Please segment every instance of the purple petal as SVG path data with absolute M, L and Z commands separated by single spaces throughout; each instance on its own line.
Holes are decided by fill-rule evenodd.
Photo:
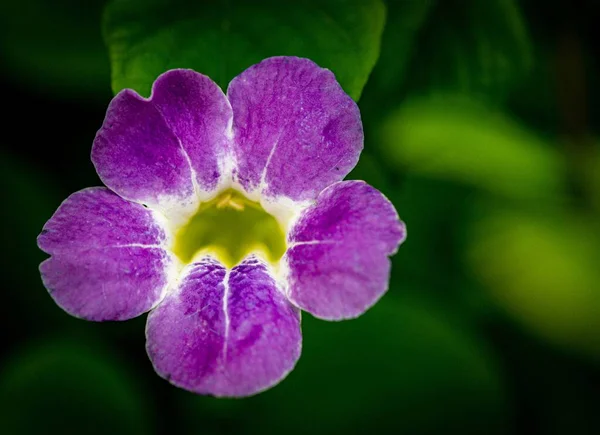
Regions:
M 165 232 L 155 221 L 151 212 L 138 204 L 128 202 L 107 189 L 98 187 L 86 189 L 75 193 L 65 200 L 44 227 L 38 239 L 38 247 L 52 256 L 40 265 L 43 282 L 58 305 L 72 315 L 94 321 L 113 320 L 124 320 L 135 317 L 151 309 L 162 298 L 167 282 L 167 271 L 171 263 L 169 254 L 163 249 L 166 243 Z
M 392 204 L 377 190 L 361 181 L 346 181 L 332 185 L 320 194 L 315 204 L 306 210 L 290 233 L 288 251 L 284 258 L 289 268 L 289 298 L 293 303 L 317 317 L 329 320 L 338 320 L 358 316 L 375 303 L 387 290 L 390 270 L 389 256 L 394 254 L 406 235 L 405 226 L 400 220 Z
M 236 180 L 248 191 L 260 189 L 269 197 L 285 196 L 297 201 L 315 198 L 322 189 L 335 182 L 342 180 L 356 164 L 363 145 L 363 134 L 359 110 L 354 102 L 342 89 L 331 72 L 320 67 L 310 60 L 294 57 L 276 57 L 267 59 L 243 72 L 230 83 L 227 93 L 232 105 L 234 116 L 233 125 L 237 166 Z
M 147 330 L 147 350 L 157 372 L 175 385 L 197 393 L 219 396 L 245 396 L 257 393 L 276 384 L 291 371 L 300 355 L 301 337 L 299 311 L 290 304 L 281 292 L 263 264 L 254 259 L 247 259 L 229 272 L 220 263 L 208 258 L 201 262 L 190 265 L 184 273 L 179 285 L 148 317 Z
M 110 188 L 124 198 L 168 210 L 173 207 L 195 207 L 197 199 L 194 195 L 212 191 L 221 179 L 223 161 L 229 157 L 230 151 L 229 141 L 232 113 L 228 100 L 218 86 L 206 76 L 190 70 L 172 70 L 163 74 L 155 81 L 150 99 L 143 98 L 131 90 L 122 90 L 110 103 L 104 122 L 95 139 L 92 152 L 92 160 L 101 179 Z

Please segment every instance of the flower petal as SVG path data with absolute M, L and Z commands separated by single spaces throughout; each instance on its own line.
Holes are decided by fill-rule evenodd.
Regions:
M 219 87 L 207 77 L 191 70 L 178 69 L 166 72 L 155 81 L 150 99 L 145 99 L 132 90 L 126 89 L 117 94 L 110 104 L 104 122 L 95 139 L 92 152 L 92 160 L 101 179 L 110 188 L 124 198 L 159 208 L 168 212 L 173 207 L 196 208 L 198 196 L 214 190 L 223 176 L 230 177 L 222 171 L 230 154 L 230 146 L 232 111 L 229 102 Z
M 169 254 L 163 248 L 167 242 L 164 231 L 154 218 L 152 212 L 137 204 L 128 202 L 106 188 L 88 188 L 75 193 L 65 200 L 44 227 L 38 239 L 38 247 L 52 256 L 40 265 L 43 282 L 58 305 L 72 315 L 94 321 L 113 320 L 124 320 L 135 317 L 149 310 L 161 300 L 166 289 L 171 261 Z
M 310 60 L 296 57 L 272 57 L 252 66 L 233 79 L 228 88 L 227 94 L 232 106 L 234 115 L 233 126 L 237 167 L 236 180 L 249 192 L 259 189 L 265 195 L 272 197 L 284 196 L 296 201 L 314 199 L 323 188 L 344 178 L 355 165 L 363 146 L 362 123 L 357 105 L 341 88 L 332 72 L 320 67 Z
M 337 320 L 356 317 L 375 303 L 387 291 L 390 269 L 389 256 L 394 254 L 406 235 L 404 223 L 400 221 L 392 204 L 377 190 L 361 181 L 344 181 L 330 186 L 320 194 L 315 204 L 306 210 L 292 230 L 288 239 L 289 248 L 284 258 L 288 268 L 288 296 L 293 303 L 317 317 L 329 320 Z
M 197 393 L 219 396 L 245 396 L 257 393 L 277 383 L 291 371 L 300 355 L 301 337 L 299 311 L 288 302 L 263 264 L 250 257 L 229 271 L 214 259 L 208 257 L 201 261 L 188 266 L 178 288 L 173 292 L 153 311 L 149 314 L 147 326 L 147 350 L 157 372 L 175 385 Z

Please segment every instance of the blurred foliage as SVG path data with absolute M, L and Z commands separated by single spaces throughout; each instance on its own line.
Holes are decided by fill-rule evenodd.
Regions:
M 370 94 L 378 97 L 387 97 L 390 103 L 394 101 L 390 96 L 390 91 L 394 91 L 403 84 L 405 73 L 408 68 L 416 46 L 416 39 L 420 33 L 425 31 L 425 27 L 429 13 L 436 2 L 433 0 L 411 1 L 396 0 L 387 3 L 388 12 L 385 26 L 381 40 L 381 51 L 380 58 L 374 68 L 368 83 Z M 368 94 L 362 101 L 363 105 L 365 99 L 370 99 Z
M 100 19 L 106 0 L 89 0 L 85 2 L 74 0 L 20 0 L 0 2 L 0 60 L 8 73 L 17 80 L 30 84 L 42 92 L 52 93 L 79 99 L 101 97 L 109 92 L 108 82 L 110 71 L 107 54 L 102 42 Z
M 304 0 L 289 2 L 284 8 L 279 0 L 204 2 L 181 0 L 172 1 L 162 0 L 112 0 L 105 13 L 104 33 L 111 58 L 113 91 L 117 92 L 123 88 L 132 88 L 144 95 L 149 95 L 151 85 L 159 74 L 172 68 L 191 68 L 209 76 L 225 90 L 230 80 L 248 67 L 267 57 L 279 55 L 292 55 L 309 58 L 333 71 L 344 89 L 357 100 L 378 57 L 380 38 L 384 23 L 385 9 L 380 0 Z
M 10 108 L 29 101 L 27 111 L 10 110 L 5 125 L 23 136 L 6 142 L 0 161 L 0 177 L 5 195 L 2 241 L 6 305 L 1 326 L 10 333 L 0 364 L 0 433 L 47 433 L 62 421 L 61 433 L 122 433 L 323 433 L 600 434 L 597 388 L 600 383 L 600 294 L 598 270 L 600 227 L 600 143 L 598 137 L 598 48 L 592 37 L 600 7 L 596 1 L 573 4 L 564 0 L 387 0 L 305 0 L 294 2 L 257 1 L 112 0 L 105 10 L 102 26 L 111 63 L 113 91 L 130 86 L 148 96 L 153 79 L 169 67 L 194 68 L 216 80 L 223 87 L 244 68 L 270 55 L 303 55 L 330 69 L 359 104 L 365 132 L 365 151 L 349 178 L 366 180 L 392 199 L 408 228 L 408 238 L 393 260 L 389 294 L 364 316 L 350 322 L 328 323 L 303 315 L 304 348 L 296 369 L 277 387 L 247 400 L 223 400 L 196 396 L 175 388 L 156 376 L 144 352 L 144 317 L 125 323 L 91 324 L 73 319 L 56 308 L 38 279 L 37 264 L 45 257 L 34 245 L 38 231 L 68 192 L 98 183 L 89 160 L 89 149 L 110 97 L 107 50 L 100 45 L 101 2 L 25 0 L 0 5 L 0 60 L 5 64 L 3 86 Z M 57 334 L 68 334 L 70 341 L 54 341 Z M 134 374 L 121 364 L 126 361 L 136 365 Z M 145 383 L 140 391 L 136 376 Z M 77 104 L 64 104 L 77 96 Z
M 430 177 L 466 183 L 475 187 L 512 198 L 530 199 L 535 198 L 557 199 L 562 193 L 564 164 L 558 151 L 550 147 L 534 134 L 493 106 L 489 106 L 464 95 L 448 95 L 440 93 L 433 97 L 409 100 L 403 103 L 399 109 L 388 117 L 382 127 L 380 143 L 391 164 L 400 165 L 407 171 Z
M 475 222 L 470 239 L 471 245 L 466 253 L 469 262 L 491 293 L 494 300 L 525 326 L 549 340 L 568 349 L 577 350 L 600 358 L 600 308 L 598 284 L 600 277 L 597 266 L 600 255 L 598 235 L 586 219 L 573 213 L 538 214 L 528 213 L 518 210 L 506 210 L 492 206 Z
M 371 110 L 366 116 L 382 113 L 377 108 L 391 109 L 408 95 L 435 94 L 440 91 L 464 93 L 479 95 L 493 101 L 504 100 L 512 86 L 528 76 L 534 62 L 531 44 L 521 11 L 516 0 L 420 0 L 390 0 L 388 4 L 388 18 L 382 38 L 381 58 L 374 69 L 361 105 Z
M 517 0 L 449 0 L 437 1 L 430 11 L 427 21 L 419 34 L 417 43 L 420 49 L 415 53 L 408 76 L 411 92 L 429 94 L 441 91 L 459 91 L 482 96 L 488 99 L 502 99 L 514 84 L 527 75 L 533 64 L 531 43 Z
M 85 344 L 60 339 L 47 341 L 13 355 L 9 361 L 3 364 L 0 374 L 0 395 L 3 399 L 0 409 L 0 429 L 4 434 L 67 433 L 103 434 L 152 434 L 151 414 L 146 412 L 148 401 L 132 378 L 133 373 L 118 366 L 112 358 L 105 355 L 94 342 Z

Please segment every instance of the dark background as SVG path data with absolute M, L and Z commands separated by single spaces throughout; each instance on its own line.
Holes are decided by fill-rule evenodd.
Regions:
M 357 320 L 331 324 L 303 315 L 304 352 L 295 370 L 278 386 L 255 397 L 234 400 L 200 397 L 171 386 L 155 374 L 144 350 L 145 316 L 122 323 L 90 323 L 72 318 L 54 305 L 40 281 L 37 266 L 45 258 L 34 242 L 38 232 L 63 199 L 78 189 L 100 184 L 89 158 L 92 141 L 111 98 L 109 63 L 100 32 L 101 0 L 84 5 L 74 1 L 4 0 L 0 9 L 0 94 L 2 98 L 2 292 L 0 370 L 0 433 L 206 434 L 226 433 L 591 434 L 600 434 L 600 272 L 598 267 L 600 199 L 598 44 L 593 43 L 593 30 L 600 16 L 598 2 L 516 1 L 516 16 L 504 16 L 483 0 L 433 0 L 421 17 L 415 17 L 410 44 L 398 33 L 410 2 L 390 1 L 380 58 L 359 102 L 365 129 L 365 151 L 351 178 L 365 179 L 392 199 L 408 228 L 408 239 L 394 259 L 390 290 L 380 303 Z M 403 77 L 392 74 L 404 55 L 409 59 Z M 527 42 L 514 30 L 522 24 Z

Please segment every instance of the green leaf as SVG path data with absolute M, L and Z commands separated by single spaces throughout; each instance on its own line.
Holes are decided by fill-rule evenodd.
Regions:
M 563 194 L 564 172 L 564 159 L 556 149 L 506 115 L 478 101 L 455 95 L 439 95 L 435 98 L 423 98 L 408 101 L 383 123 L 381 133 L 382 152 L 389 157 L 391 163 L 408 171 L 435 178 L 460 182 L 515 199 L 555 199 Z
M 507 90 L 530 72 L 533 64 L 532 46 L 517 0 L 438 0 L 430 12 L 426 23 L 419 33 L 411 61 L 411 66 L 405 88 L 418 93 L 427 93 L 433 90 L 448 90 L 479 94 L 488 97 L 503 98 Z
M 77 0 L 59 0 L 50 2 L 43 0 L 0 1 L 0 58 L 3 62 L 3 69 L 16 80 L 32 84 L 44 92 L 54 92 L 70 96 L 103 96 L 110 95 L 109 81 L 110 77 L 108 57 L 103 45 L 100 22 L 102 10 L 106 0 L 93 0 L 83 3 Z
M 382 114 L 396 107 L 398 101 L 403 98 L 403 86 L 410 63 L 416 49 L 416 41 L 430 11 L 434 4 L 435 0 L 405 0 L 401 1 L 390 1 L 387 5 L 387 15 L 385 27 L 381 40 L 381 50 L 380 57 L 373 70 L 359 104 L 366 132 L 371 123 L 377 124 Z M 368 146 L 369 136 L 365 138 Z
M 0 432 L 8 434 L 62 433 L 147 435 L 151 433 L 150 416 L 147 412 L 145 397 L 131 378 L 132 373 L 119 366 L 110 356 L 88 344 L 62 340 L 48 342 L 11 356 L 0 375 L 0 395 L 3 399 L 0 409 Z
M 389 2 L 386 24 L 381 41 L 381 52 L 380 59 L 373 71 L 368 85 L 383 92 L 388 92 L 403 82 L 404 76 L 415 47 L 415 41 L 435 2 L 434 0 L 406 0 Z
M 600 278 L 596 262 L 600 255 L 598 248 L 600 239 L 597 231 L 595 219 L 566 213 L 530 212 L 487 204 L 483 204 L 484 212 L 474 221 L 466 254 L 466 258 L 474 273 L 487 290 L 493 301 L 520 324 L 547 341 L 565 349 L 600 358 L 600 293 L 597 284 Z
M 112 69 L 112 85 L 115 93 L 124 88 L 132 88 L 144 95 L 149 94 L 152 83 L 158 75 L 171 68 L 190 68 L 209 76 L 225 89 L 229 81 L 245 69 L 267 57 L 279 55 L 291 55 L 310 58 L 320 65 L 333 71 L 344 89 L 357 101 L 378 56 L 380 39 L 385 19 L 385 9 L 380 0 L 307 0 L 284 2 L 278 0 L 210 2 L 183 0 L 113 0 L 105 10 L 104 35 L 109 49 Z

